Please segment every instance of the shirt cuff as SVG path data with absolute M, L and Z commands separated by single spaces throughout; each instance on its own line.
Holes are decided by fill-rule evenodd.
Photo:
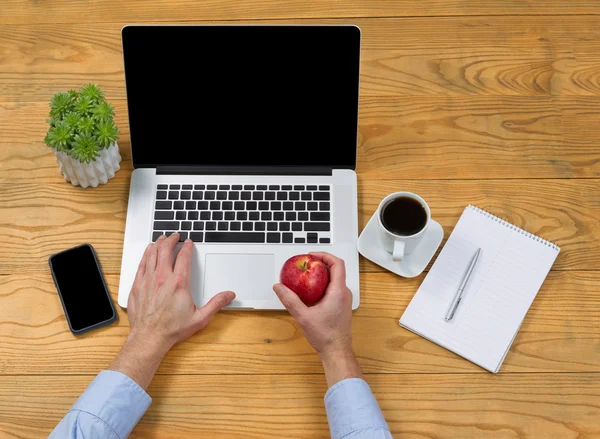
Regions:
M 332 439 L 339 439 L 361 429 L 374 428 L 379 428 L 390 431 L 369 386 L 364 380 L 357 378 L 350 378 L 338 382 L 329 389 L 324 398 Z
M 126 375 L 116 371 L 105 370 L 100 372 L 73 406 L 71 410 L 79 410 L 94 415 L 108 425 L 116 434 L 120 438 L 126 438 L 147 410 L 152 401 L 148 394 L 136 383 Z

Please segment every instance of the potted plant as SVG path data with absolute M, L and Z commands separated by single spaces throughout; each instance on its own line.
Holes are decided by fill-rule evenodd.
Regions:
M 50 101 L 50 112 L 48 122 L 50 126 L 44 140 L 47 145 L 52 148 L 64 178 L 75 186 L 88 187 L 106 183 L 120 168 L 121 157 L 117 143 L 119 131 L 113 120 L 114 112 L 113 106 L 105 100 L 103 91 L 96 85 L 89 84 L 82 87 L 79 92 L 72 90 L 55 94 Z

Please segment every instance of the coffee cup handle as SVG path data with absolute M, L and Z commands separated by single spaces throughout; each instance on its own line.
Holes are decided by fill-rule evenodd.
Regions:
M 394 243 L 393 251 L 392 256 L 394 261 L 402 261 L 404 256 L 405 248 L 405 242 L 400 240 L 395 240 Z

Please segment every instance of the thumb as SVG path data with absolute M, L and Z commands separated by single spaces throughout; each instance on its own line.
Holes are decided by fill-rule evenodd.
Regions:
M 281 302 L 290 313 L 296 320 L 300 317 L 307 307 L 300 299 L 297 294 L 281 283 L 278 283 L 273 286 L 273 289 L 276 294 Z
M 236 297 L 235 293 L 231 291 L 225 291 L 219 293 L 210 299 L 203 307 L 196 309 L 194 319 L 196 324 L 197 330 L 201 329 L 206 326 L 212 317 L 225 306 L 231 303 Z

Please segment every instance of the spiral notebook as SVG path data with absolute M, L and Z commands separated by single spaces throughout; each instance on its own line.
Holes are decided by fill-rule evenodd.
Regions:
M 526 314 L 560 251 L 559 247 L 470 204 L 465 209 L 447 242 L 401 318 L 400 325 L 494 373 L 498 372 L 521 325 Z M 464 292 L 462 300 L 452 320 L 446 321 L 445 316 L 471 259 L 478 247 L 482 250 Z

